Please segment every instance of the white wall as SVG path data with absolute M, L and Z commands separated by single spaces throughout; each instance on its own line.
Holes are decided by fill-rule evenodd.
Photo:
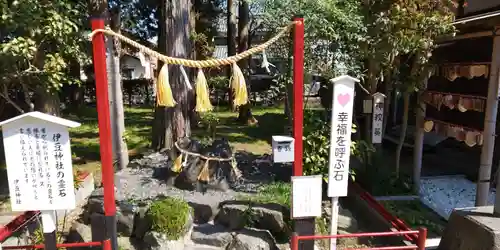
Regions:
M 147 61 L 146 59 L 145 66 L 142 65 L 140 60 L 141 59 L 126 55 L 122 57 L 121 62 L 121 66 L 122 70 L 125 69 L 129 69 L 127 68 L 133 69 L 132 74 L 132 79 L 145 78 L 151 78 L 151 67 Z

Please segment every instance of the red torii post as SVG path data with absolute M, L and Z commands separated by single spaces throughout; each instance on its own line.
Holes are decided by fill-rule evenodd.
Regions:
M 113 162 L 109 104 L 108 91 L 108 84 L 106 62 L 106 52 L 104 34 L 99 32 L 92 37 L 93 53 L 93 58 L 95 77 L 98 120 L 102 174 L 102 180 L 104 192 L 104 205 L 106 232 L 106 239 L 111 239 L 112 250 L 117 250 L 116 206 L 115 201 L 114 171 Z M 102 15 L 98 17 L 92 17 L 91 22 L 92 30 L 105 29 L 105 19 Z

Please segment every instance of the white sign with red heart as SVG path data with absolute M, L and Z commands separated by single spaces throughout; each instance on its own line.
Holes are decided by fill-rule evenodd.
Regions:
M 352 126 L 353 104 L 355 85 L 358 80 L 349 76 L 343 76 L 332 79 L 331 81 L 334 85 L 333 92 L 333 97 L 331 123 L 331 138 L 329 163 L 328 196 L 331 197 L 342 197 L 347 196 L 347 191 L 349 172 L 349 164 Z

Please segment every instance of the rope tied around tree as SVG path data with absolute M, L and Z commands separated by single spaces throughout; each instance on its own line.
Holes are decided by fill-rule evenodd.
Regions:
M 199 153 L 191 152 L 180 147 L 176 141 L 174 144 L 176 149 L 180 151 L 180 155 L 175 159 L 174 164 L 173 171 L 179 173 L 182 169 L 182 167 L 186 166 L 187 160 L 187 156 L 198 157 L 205 160 L 204 165 L 198 176 L 198 180 L 207 182 L 210 180 L 209 167 L 209 161 L 227 162 L 230 161 L 231 163 L 232 170 L 236 179 L 239 179 L 242 175 L 241 171 L 238 169 L 236 160 L 235 160 L 234 156 L 224 158 L 218 157 L 211 157 L 200 154 Z M 184 162 L 182 161 L 184 156 Z
M 200 113 L 214 110 L 210 102 L 209 92 L 207 82 L 202 70 L 203 68 L 218 67 L 227 65 L 231 65 L 232 69 L 232 76 L 229 82 L 230 87 L 233 91 L 234 95 L 234 99 L 232 103 L 234 108 L 244 105 L 248 103 L 248 90 L 242 70 L 238 67 L 237 62 L 250 56 L 256 53 L 261 52 L 274 43 L 290 31 L 294 25 L 302 25 L 301 21 L 294 21 L 282 28 L 280 32 L 265 42 L 257 46 L 235 55 L 220 59 L 193 60 L 171 57 L 164 55 L 112 30 L 108 28 L 104 29 L 96 29 L 89 34 L 90 41 L 96 34 L 101 33 L 114 37 L 138 49 L 140 52 L 156 58 L 165 63 L 162 67 L 159 74 L 156 86 L 157 90 L 157 106 L 169 108 L 174 107 L 177 103 L 174 98 L 169 82 L 167 64 L 184 66 L 199 69 L 196 81 L 196 104 L 195 111 Z M 185 84 L 188 89 L 191 89 L 191 85 L 186 77 L 184 77 Z

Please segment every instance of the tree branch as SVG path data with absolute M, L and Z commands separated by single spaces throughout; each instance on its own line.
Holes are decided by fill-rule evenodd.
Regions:
M 3 98 L 17 110 L 21 113 L 25 113 L 25 111 L 12 100 L 9 96 L 7 87 L 4 84 L 3 89 L 3 95 L 1 92 L 0 95 Z

